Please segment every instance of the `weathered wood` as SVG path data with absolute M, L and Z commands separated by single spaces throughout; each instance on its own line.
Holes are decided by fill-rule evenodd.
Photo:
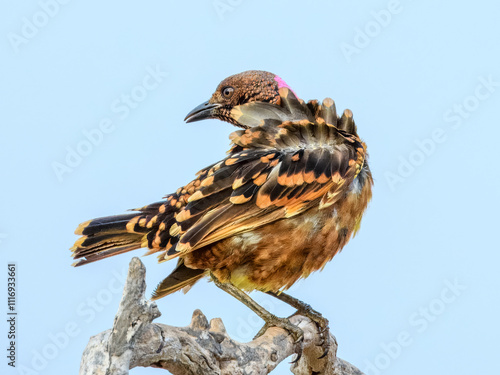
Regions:
M 294 354 L 296 346 L 286 330 L 273 327 L 268 329 L 262 336 L 248 343 L 242 343 L 235 341 L 229 337 L 221 320 L 217 317 L 209 322 L 200 310 L 194 311 L 190 325 L 186 327 L 174 327 L 152 322 L 161 315 L 155 303 L 145 298 L 145 267 L 138 258 L 133 258 L 130 264 L 128 275 L 122 298 L 112 329 L 103 332 L 91 338 L 82 356 L 80 371 L 80 375 L 124 375 L 129 373 L 129 369 L 139 366 L 163 368 L 175 375 L 197 374 L 204 375 L 261 375 L 268 374 L 282 361 Z M 291 366 L 291 372 L 296 375 L 322 374 L 327 375 L 363 375 L 357 368 L 336 357 L 337 345 L 335 337 L 331 334 L 331 347 L 327 356 L 319 359 L 324 350 L 318 345 L 321 339 L 315 324 L 305 317 L 296 315 L 289 319 L 304 331 L 303 353 L 299 361 Z

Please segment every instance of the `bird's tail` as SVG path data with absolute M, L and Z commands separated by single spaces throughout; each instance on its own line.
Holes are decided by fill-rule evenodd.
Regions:
M 134 213 L 98 218 L 80 224 L 74 233 L 83 236 L 72 246 L 73 257 L 78 260 L 72 265 L 79 266 L 90 263 L 109 257 L 147 246 L 147 234 L 156 228 L 147 224 L 154 216 L 159 204 L 153 204 L 139 209 Z M 152 298 L 156 300 L 179 290 L 186 291 L 206 274 L 204 269 L 194 269 L 186 267 L 183 259 L 179 259 L 177 266 L 168 277 L 163 280 L 154 291 Z
M 184 265 L 184 260 L 180 258 L 176 267 L 156 288 L 153 293 L 151 298 L 155 300 L 159 299 L 177 291 L 182 290 L 186 292 L 200 279 L 205 276 L 205 270 L 201 269 L 195 269 L 189 268 Z
M 138 231 L 137 221 L 144 215 L 140 212 L 125 214 L 94 219 L 80 224 L 74 233 L 83 236 L 75 242 L 71 249 L 74 259 L 80 259 L 76 262 L 72 264 L 75 266 L 79 266 L 112 256 L 134 250 L 142 247 L 143 240 L 147 232 Z

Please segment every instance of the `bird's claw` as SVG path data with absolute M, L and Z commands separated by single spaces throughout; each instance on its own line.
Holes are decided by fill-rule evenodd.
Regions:
M 302 356 L 303 350 L 303 331 L 299 328 L 302 334 L 301 337 L 295 340 L 295 350 L 296 358 L 291 361 L 290 364 L 294 364 L 298 363 Z
M 328 331 L 329 331 L 328 325 L 324 327 L 318 326 L 319 330 L 320 333 L 322 334 Z
M 322 327 L 316 322 L 321 339 L 321 342 L 316 346 L 321 346 L 324 350 L 323 354 L 319 357 L 317 358 L 320 359 L 326 357 L 329 351 L 330 345 L 331 344 L 330 339 L 330 335 L 328 326 L 324 327 Z
M 278 327 L 283 329 L 290 333 L 296 345 L 296 349 L 295 352 L 297 356 L 291 363 L 293 364 L 298 362 L 302 355 L 302 346 L 304 335 L 302 329 L 291 323 L 289 319 L 283 318 L 274 317 L 267 321 L 264 325 L 259 331 L 254 338 L 255 339 L 261 336 L 271 327 Z
M 294 364 L 299 363 L 297 362 L 301 359 L 302 355 L 302 348 L 301 346 L 299 351 L 298 349 L 296 352 L 296 358 L 290 362 L 290 364 Z
M 322 355 L 319 357 L 317 358 L 320 359 L 325 358 L 329 352 L 329 347 L 327 347 L 324 351 Z
M 326 357 L 329 351 L 330 346 L 329 321 L 325 318 L 318 312 L 313 309 L 308 305 L 305 305 L 303 309 L 297 311 L 291 316 L 298 315 L 302 315 L 307 317 L 316 324 L 321 340 L 317 345 L 324 349 L 323 354 L 317 359 L 321 359 Z M 295 359 L 293 363 L 299 360 Z

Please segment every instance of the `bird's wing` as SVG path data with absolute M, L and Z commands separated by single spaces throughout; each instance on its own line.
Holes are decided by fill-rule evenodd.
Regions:
M 346 190 L 363 166 L 365 155 L 364 146 L 356 136 L 343 131 L 333 124 L 325 122 L 321 117 L 314 121 L 304 119 L 296 122 L 272 120 L 264 121 L 262 125 L 232 133 L 233 153 L 220 162 L 203 171 L 195 181 L 199 181 L 186 203 L 174 216 L 168 214 L 168 221 L 160 223 L 158 230 L 148 233 L 148 245 L 153 251 L 164 250 L 159 260 L 166 260 L 263 225 L 285 218 L 294 216 L 314 206 L 323 207 L 333 204 Z M 343 116 L 339 123 L 353 120 Z

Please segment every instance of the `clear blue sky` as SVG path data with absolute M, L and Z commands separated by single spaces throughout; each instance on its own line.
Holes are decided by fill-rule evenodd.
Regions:
M 374 196 L 357 237 L 322 271 L 295 285 L 290 292 L 325 314 L 339 343 L 338 355 L 370 374 L 442 374 L 499 373 L 498 353 L 500 290 L 498 239 L 499 179 L 496 144 L 499 138 L 500 68 L 498 1 L 375 1 L 363 4 L 350 1 L 152 1 L 139 3 L 49 0 L 16 2 L 0 1 L 0 39 L 2 83 L 0 87 L 0 156 L 3 181 L 0 197 L 0 299 L 6 311 L 6 263 L 18 263 L 18 365 L 33 372 L 10 370 L 2 354 L 1 374 L 70 374 L 78 371 L 81 354 L 90 336 L 111 327 L 121 294 L 120 285 L 131 256 L 143 254 L 141 250 L 77 269 L 72 269 L 69 248 L 77 237 L 72 234 L 79 222 L 151 203 L 191 180 L 197 170 L 225 156 L 231 125 L 214 121 L 185 124 L 182 118 L 195 106 L 208 99 L 220 80 L 232 74 L 251 69 L 269 70 L 281 76 L 303 99 L 333 97 L 339 111 L 349 107 L 368 148 L 375 183 Z M 158 321 L 172 325 L 187 325 L 193 310 L 199 307 L 209 318 L 222 317 L 232 337 L 248 341 L 262 323 L 244 306 L 203 280 L 187 294 L 172 295 L 158 302 L 163 315 Z M 175 266 L 171 263 L 156 265 L 156 257 L 145 257 L 149 292 Z M 275 313 L 285 315 L 293 310 L 255 292 L 254 297 Z M 6 344 L 7 320 L 0 319 L 2 349 Z M 135 369 L 132 374 L 154 374 L 160 370 Z M 274 373 L 288 374 L 285 362 Z

